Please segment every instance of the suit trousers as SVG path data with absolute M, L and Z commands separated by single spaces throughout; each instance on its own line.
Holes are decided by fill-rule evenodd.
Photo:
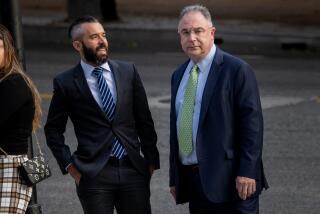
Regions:
M 259 214 L 259 198 L 258 196 L 251 198 L 246 199 L 248 200 L 241 200 L 239 197 L 239 200 L 222 203 L 214 203 L 208 200 L 204 193 L 202 188 L 201 181 L 198 169 L 193 168 L 193 170 L 190 170 L 191 180 L 191 191 L 189 204 L 189 208 L 190 214 Z
M 111 156 L 107 164 L 97 176 L 93 178 L 83 177 L 80 180 L 79 186 L 77 186 L 77 193 L 85 214 L 113 214 L 115 208 L 118 214 L 151 214 L 150 197 L 150 177 L 141 174 L 134 168 L 129 159 L 127 156 L 119 160 Z

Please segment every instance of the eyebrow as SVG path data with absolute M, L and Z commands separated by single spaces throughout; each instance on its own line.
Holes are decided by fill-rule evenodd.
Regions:
M 205 27 L 194 27 L 190 28 L 184 28 L 180 30 L 189 30 L 194 29 L 192 30 L 197 29 L 205 29 Z

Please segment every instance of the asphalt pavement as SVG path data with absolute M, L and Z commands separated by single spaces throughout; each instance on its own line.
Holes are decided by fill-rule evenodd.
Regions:
M 320 64 L 318 51 L 320 30 L 315 27 L 300 27 L 284 26 L 274 23 L 258 23 L 233 20 L 217 21 L 216 25 L 218 29 L 217 36 L 223 42 L 220 46 L 224 49 L 239 56 L 248 62 L 254 69 L 258 80 L 263 107 L 265 126 L 263 158 L 267 177 L 271 188 L 262 194 L 260 202 L 260 214 L 298 214 L 303 213 L 318 214 L 320 209 L 320 129 Z M 146 89 L 158 136 L 158 146 L 160 151 L 161 169 L 156 171 L 151 181 L 151 198 L 153 214 L 180 214 L 187 213 L 187 205 L 176 206 L 168 191 L 169 118 L 170 78 L 174 69 L 186 59 L 184 55 L 180 50 L 175 28 L 177 21 L 172 19 L 150 20 L 150 27 L 145 20 L 136 17 L 129 20 L 123 20 L 123 26 L 119 23 L 105 23 L 110 34 L 110 57 L 135 62 Z M 33 78 L 43 97 L 43 125 L 45 122 L 52 92 L 52 80 L 54 76 L 78 62 L 78 57 L 66 38 L 67 24 L 60 21 L 63 17 L 38 18 L 39 24 L 31 16 L 24 20 L 27 71 Z M 83 213 L 75 191 L 75 185 L 71 177 L 62 175 L 55 160 L 45 144 L 44 131 L 40 130 L 38 135 L 48 157 L 53 173 L 52 177 L 38 185 L 38 200 L 45 214 Z M 69 122 L 66 133 L 66 141 L 73 151 L 76 147 L 76 141 L 71 122 Z M 291 44 L 293 48 L 283 46 L 283 41 Z M 124 25 L 134 21 L 137 27 L 133 28 L 134 24 Z

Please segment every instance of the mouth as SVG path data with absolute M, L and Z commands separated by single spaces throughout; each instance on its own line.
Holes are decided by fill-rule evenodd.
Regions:
M 105 48 L 99 48 L 98 50 L 97 48 L 97 53 L 106 54 L 107 53 L 107 49 Z
M 194 50 L 200 48 L 197 46 L 191 46 L 187 47 L 187 49 Z

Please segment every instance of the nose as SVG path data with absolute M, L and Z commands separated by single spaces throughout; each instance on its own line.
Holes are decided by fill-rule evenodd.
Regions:
M 101 35 L 99 37 L 99 43 L 106 43 L 106 37 Z
M 192 31 L 191 31 L 189 35 L 189 40 L 192 41 L 196 41 L 196 37 L 197 38 L 195 33 Z
M 103 43 L 104 41 L 104 39 L 101 35 L 99 38 L 99 43 Z

